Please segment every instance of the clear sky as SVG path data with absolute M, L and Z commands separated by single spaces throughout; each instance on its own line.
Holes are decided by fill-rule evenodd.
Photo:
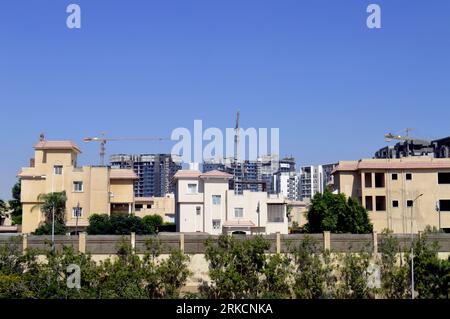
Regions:
M 202 119 L 205 126 L 233 127 L 236 109 L 240 109 L 242 127 L 280 127 L 281 155 L 292 154 L 300 164 L 314 164 L 371 157 L 377 149 L 386 145 L 383 136 L 386 132 L 403 133 L 406 127 L 412 127 L 414 136 L 433 139 L 450 135 L 450 0 L 370 0 L 127 0 L 41 0 L 37 1 L 1 0 L 0 5 L 0 144 L 2 148 L 0 159 L 0 198 L 8 198 L 20 167 L 27 165 L 40 132 L 45 132 L 48 139 L 72 139 L 82 147 L 81 164 L 98 163 L 98 145 L 82 144 L 82 138 L 105 131 L 111 136 L 169 136 L 175 127 L 192 128 L 194 119 Z M 142 153 L 169 152 L 173 144 L 156 142 L 117 142 L 107 145 L 107 153 L 128 152 Z M 382 11 L 382 30 L 368 29 L 366 8 L 371 3 L 380 4 Z M 80 4 L 82 29 L 70 30 L 66 25 L 68 3 Z

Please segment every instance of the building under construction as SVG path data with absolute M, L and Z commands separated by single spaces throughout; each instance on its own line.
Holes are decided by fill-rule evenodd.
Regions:
M 244 190 L 259 192 L 264 191 L 270 193 L 275 193 L 276 189 L 276 186 L 274 182 L 274 177 L 277 173 L 284 172 L 295 172 L 295 159 L 291 157 L 279 160 L 277 156 L 272 156 L 268 155 L 255 160 L 250 160 L 236 161 L 232 159 L 208 160 L 203 163 L 203 172 L 208 172 L 214 170 L 222 171 L 230 174 L 234 176 L 234 178 L 230 180 L 230 189 L 234 189 L 236 194 L 242 194 Z
M 440 139 L 432 141 L 422 139 L 412 138 L 407 135 L 406 137 L 392 135 L 392 134 L 385 135 L 387 142 L 393 139 L 401 141 L 396 144 L 397 145 L 384 147 L 376 152 L 374 157 L 378 159 L 383 158 L 392 158 L 390 159 L 419 156 L 425 156 L 435 158 L 450 158 L 450 137 Z
M 110 156 L 110 165 L 114 168 L 132 168 L 138 177 L 139 178 L 134 187 L 135 197 L 164 197 L 168 194 L 174 192 L 174 185 L 171 183 L 172 179 L 176 172 L 182 168 L 182 161 L 180 156 L 168 154 L 149 154 L 135 155 L 117 154 Z

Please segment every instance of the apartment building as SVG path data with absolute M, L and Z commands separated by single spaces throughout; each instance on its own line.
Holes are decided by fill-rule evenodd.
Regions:
M 239 161 L 235 161 L 232 159 L 208 160 L 203 163 L 203 172 L 207 172 L 215 170 L 225 172 L 234 176 L 230 181 L 230 187 L 234 189 L 237 194 L 241 194 L 246 190 L 257 192 L 267 192 L 271 194 L 275 194 L 279 192 L 280 185 L 277 185 L 276 175 L 285 173 L 295 172 L 295 159 L 291 157 L 287 157 L 280 160 L 277 155 L 266 155 L 253 161 L 249 160 Z
M 21 181 L 21 201 L 23 206 L 22 233 L 30 233 L 37 229 L 45 220 L 43 214 L 38 207 L 41 203 L 39 195 L 65 191 L 67 196 L 66 209 L 66 226 L 72 230 L 76 228 L 80 230 L 88 226 L 88 219 L 91 214 L 131 213 L 133 209 L 134 196 L 133 191 L 133 185 L 137 177 L 132 170 L 124 169 L 114 169 L 104 166 L 77 166 L 77 159 L 82 150 L 72 141 L 47 141 L 42 136 L 40 141 L 34 147 L 34 157 L 30 161 L 30 166 L 22 168 L 18 176 Z
M 176 223 L 178 232 L 199 232 L 213 234 L 253 234 L 288 233 L 288 220 L 286 214 L 286 203 L 284 198 L 276 195 L 271 195 L 266 192 L 253 192 L 245 189 L 241 194 L 236 194 L 233 189 L 229 187 L 229 182 L 233 177 L 233 175 L 217 170 L 202 173 L 196 170 L 179 170 L 174 178 L 175 186 Z
M 427 225 L 450 231 L 450 159 L 441 159 L 425 157 L 408 157 L 400 159 L 364 159 L 357 161 L 340 162 L 333 172 L 334 178 L 334 188 L 339 192 L 359 199 L 363 206 L 368 210 L 376 231 L 380 232 L 387 228 L 397 233 L 411 233 L 411 221 L 413 221 L 412 232 L 423 231 Z
M 134 187 L 135 196 L 140 198 L 157 197 L 164 198 L 166 195 L 174 192 L 173 186 L 171 181 L 176 172 L 182 168 L 182 161 L 180 156 L 168 154 L 146 154 L 136 155 L 116 154 L 110 156 L 110 164 L 112 168 L 132 169 L 138 177 L 138 179 Z
M 323 193 L 328 185 L 333 182 L 333 177 L 332 173 L 337 164 L 323 164 L 325 165 L 308 166 L 304 166 L 300 168 L 299 186 L 299 200 L 304 201 L 309 201 L 313 198 L 316 193 Z

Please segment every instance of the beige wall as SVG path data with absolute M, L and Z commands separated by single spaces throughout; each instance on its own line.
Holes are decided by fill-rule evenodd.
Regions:
M 79 205 L 82 209 L 82 216 L 78 220 L 78 225 L 86 225 L 91 214 L 110 214 L 110 202 L 117 203 L 133 203 L 133 180 L 110 180 L 110 169 L 106 167 L 76 167 L 77 155 L 76 150 L 35 150 L 35 163 L 34 167 L 23 168 L 19 176 L 21 180 L 21 200 L 23 207 L 22 233 L 31 233 L 45 221 L 39 207 L 40 202 L 38 198 L 40 194 L 65 191 L 67 196 L 66 209 L 66 221 L 69 225 L 76 222 L 72 209 Z M 54 164 L 63 166 L 62 175 L 54 175 Z M 83 182 L 83 190 L 79 192 L 74 189 L 75 181 Z M 115 195 L 110 201 L 110 192 Z
M 450 199 L 450 184 L 438 184 L 438 172 L 450 172 L 450 169 L 441 169 L 427 168 L 425 169 L 365 169 L 352 172 L 339 172 L 335 173 L 336 189 L 348 196 L 359 198 L 364 206 L 368 209 L 367 197 L 372 198 L 373 207 L 369 214 L 376 231 L 380 232 L 387 228 L 391 229 L 396 233 L 411 233 L 411 213 L 413 217 L 413 232 L 423 231 L 427 225 L 439 227 L 439 215 L 436 209 L 436 203 L 440 200 Z M 450 228 L 450 212 L 441 212 L 441 228 Z M 375 173 L 384 174 L 384 187 L 375 187 Z M 386 208 L 377 210 L 376 203 L 377 196 L 386 200 Z M 365 175 L 372 175 L 372 187 L 365 186 Z M 408 162 L 418 161 L 418 159 L 404 159 L 400 160 L 390 160 L 391 163 Z M 424 194 L 415 203 L 413 207 L 407 207 L 407 201 L 415 200 L 420 194 Z M 406 180 L 406 174 L 412 174 L 412 180 Z M 399 180 L 393 180 L 392 174 L 397 174 Z M 438 162 L 435 160 L 421 158 L 421 161 L 429 161 Z M 393 207 L 393 201 L 398 201 L 398 207 Z M 371 163 L 378 161 L 374 159 L 370 160 L 362 160 Z M 382 164 L 387 160 L 378 160 Z
M 142 205 L 142 209 L 138 209 L 136 206 L 135 215 L 142 218 L 146 216 L 154 215 L 158 215 L 162 217 L 164 222 L 174 222 L 175 216 L 175 200 L 173 195 L 165 197 L 154 197 L 147 199 L 141 201 L 138 197 L 136 200 L 136 205 Z

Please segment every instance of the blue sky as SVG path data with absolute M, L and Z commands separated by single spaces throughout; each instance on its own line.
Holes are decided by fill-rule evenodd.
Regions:
M 394 1 L 332 0 L 140 0 L 129 1 L 43 0 L 35 1 L 5 0 L 0 2 L 0 105 L 1 115 L 0 198 L 7 198 L 20 167 L 27 165 L 40 132 L 44 132 L 49 139 L 73 139 L 83 148 L 81 164 L 98 162 L 98 145 L 82 144 L 82 138 L 106 131 L 111 136 L 169 136 L 175 127 L 192 128 L 194 119 L 203 119 L 205 127 L 233 128 L 236 109 L 240 109 L 243 127 L 280 127 L 281 155 L 293 154 L 301 165 L 369 157 L 384 144 L 383 134 L 389 132 L 402 133 L 406 127 L 415 127 L 414 136 L 431 139 L 450 135 L 450 1 L 400 0 Z M 117 142 L 107 145 L 108 154 L 120 152 L 152 153 L 170 151 L 172 143 L 140 142 Z M 66 7 L 70 2 L 79 4 L 82 11 L 82 29 L 73 31 L 66 27 Z M 366 27 L 366 8 L 371 3 L 380 4 L 382 11 L 382 30 L 371 30 Z

